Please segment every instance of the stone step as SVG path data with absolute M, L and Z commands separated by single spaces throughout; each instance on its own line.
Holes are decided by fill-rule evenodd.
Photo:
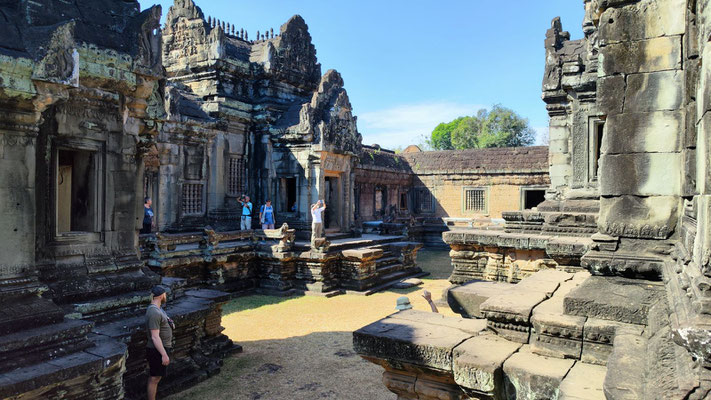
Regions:
M 388 289 L 405 278 L 421 278 L 430 274 L 427 272 L 423 272 L 418 268 L 410 268 L 407 270 L 393 273 L 378 278 L 378 284 L 365 290 L 355 291 L 357 290 L 346 290 L 345 293 L 350 294 L 362 295 L 367 296 Z
M 400 263 L 400 259 L 399 257 L 395 257 L 389 256 L 391 257 L 383 257 L 376 260 L 376 267 L 379 271 L 380 270 L 389 266 Z
M 503 365 L 506 398 L 513 399 L 557 399 L 560 385 L 568 374 L 575 362 L 574 360 L 545 357 L 533 353 L 528 345 L 523 345 L 521 349 L 506 360 Z
M 110 297 L 106 297 L 94 300 L 74 303 L 71 307 L 74 312 L 79 314 L 83 318 L 99 322 L 104 322 L 120 318 L 133 313 L 140 308 L 147 305 L 150 301 L 150 295 L 148 290 L 141 290 Z
M 10 398 L 18 394 L 30 392 L 36 389 L 53 386 L 62 394 L 55 398 L 75 398 L 80 399 L 99 398 L 100 394 L 115 393 L 104 398 L 118 398 L 122 390 L 121 370 L 126 354 L 126 345 L 117 341 L 107 340 L 102 339 L 84 350 L 45 361 L 19 368 L 3 374 L 0 378 L 0 398 Z M 92 382 L 91 386 L 85 385 L 87 381 Z M 87 393 L 87 388 L 91 388 L 92 392 Z
M 580 362 L 576 362 L 561 383 L 560 388 L 559 400 L 605 400 L 606 398 L 603 389 L 603 384 L 607 369 L 604 367 Z
M 579 316 L 596 318 L 618 322 L 641 325 L 647 325 L 649 311 L 652 306 L 665 296 L 663 283 L 654 281 L 644 281 L 637 279 L 631 279 L 619 277 L 599 276 L 592 276 L 564 298 L 564 309 L 566 314 Z
M 7 371 L 20 366 L 45 361 L 79 351 L 91 346 L 86 337 L 93 327 L 93 323 L 81 320 L 67 320 L 60 323 L 51 324 L 6 335 L 0 336 L 0 372 Z
M 481 304 L 491 297 L 499 295 L 504 291 L 512 288 L 514 284 L 502 282 L 496 282 L 477 280 L 461 285 L 453 285 L 444 290 L 442 297 L 446 300 L 451 310 L 465 318 L 485 318 L 480 309 Z

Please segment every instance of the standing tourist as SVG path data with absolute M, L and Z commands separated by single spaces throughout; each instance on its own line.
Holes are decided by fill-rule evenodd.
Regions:
M 173 322 L 161 307 L 165 305 L 167 301 L 167 296 L 165 288 L 161 286 L 156 286 L 151 290 L 152 296 L 152 300 L 146 311 L 146 324 L 147 340 L 146 357 L 149 367 L 149 377 L 147 387 L 147 396 L 148 400 L 155 400 L 158 384 L 162 377 L 166 377 L 167 367 L 170 362 L 169 354 L 172 348 L 172 332 L 175 327 Z
M 152 209 L 152 201 L 150 197 L 145 197 L 144 202 L 144 215 L 143 219 L 142 228 L 140 231 L 141 234 L 150 234 L 152 231 L 152 227 L 154 227 L 154 213 Z
M 271 200 L 267 200 L 265 204 L 261 206 L 260 211 L 260 222 L 262 226 L 262 229 L 274 229 L 275 224 L 275 220 L 273 208 L 271 204 Z
M 312 224 L 311 246 L 316 247 L 315 245 L 316 239 L 321 238 L 323 231 L 323 212 L 327 206 L 323 200 L 318 200 L 317 203 L 311 206 Z
M 242 205 L 242 209 L 240 229 L 243 230 L 247 230 L 251 229 L 252 204 L 250 201 L 250 196 L 242 195 L 238 201 Z

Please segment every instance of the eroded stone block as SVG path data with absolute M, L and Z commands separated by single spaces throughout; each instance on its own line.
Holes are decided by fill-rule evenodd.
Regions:
M 675 197 L 665 196 L 643 197 L 625 195 L 611 198 L 601 197 L 601 207 L 599 225 L 601 233 L 613 236 L 621 236 L 634 238 L 665 239 L 674 232 L 678 211 L 679 200 Z
M 683 100 L 683 71 L 671 70 L 661 72 L 645 73 L 628 75 L 624 101 L 624 112 L 646 112 L 662 110 L 676 110 L 680 108 Z
M 502 369 L 505 361 L 520 348 L 521 344 L 508 341 L 495 335 L 488 334 L 475 337 L 466 341 L 454 349 L 454 362 L 453 366 L 455 382 L 464 388 L 498 398 L 504 394 Z
M 564 299 L 565 314 L 596 318 L 632 324 L 645 325 L 650 308 L 664 294 L 663 289 L 659 282 L 646 281 L 646 284 L 640 284 L 644 281 L 619 277 L 592 276 L 579 286 L 570 292 Z
M 683 111 L 660 111 L 649 113 L 618 114 L 608 116 L 607 123 L 607 133 L 603 137 L 601 152 L 605 154 L 634 153 L 657 152 L 668 153 L 681 151 L 682 145 L 682 135 L 685 126 Z
M 602 76 L 612 75 L 621 73 L 626 74 L 632 74 L 670 70 L 681 69 L 681 35 L 671 37 L 662 37 L 646 40 L 610 44 L 600 48 L 600 72 Z
M 606 368 L 601 366 L 577 362 L 571 369 L 560 385 L 560 400 L 605 400 L 605 396 L 603 390 L 603 384 L 606 373 Z
M 606 155 L 600 156 L 600 194 L 604 196 L 632 195 L 645 196 L 668 196 L 679 195 L 681 188 L 681 170 L 682 162 L 681 153 L 635 153 L 633 154 Z
M 504 375 L 506 395 L 508 398 L 521 399 L 558 399 L 559 386 L 575 362 L 574 360 L 569 360 L 545 357 L 537 355 L 531 352 L 529 346 L 523 346 L 520 350 L 509 358 L 504 364 Z

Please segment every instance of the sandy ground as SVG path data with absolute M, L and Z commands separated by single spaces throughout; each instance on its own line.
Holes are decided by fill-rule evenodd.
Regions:
M 388 391 L 381 382 L 382 368 L 363 360 L 352 351 L 352 331 L 393 313 L 397 297 L 407 295 L 416 310 L 430 311 L 429 304 L 421 297 L 422 289 L 428 289 L 436 300 L 449 284 L 446 280 L 450 270 L 447 252 L 427 252 L 418 256 L 419 266 L 432 273 L 430 279 L 423 279 L 424 284 L 413 289 L 383 291 L 370 296 L 344 295 L 331 298 L 311 297 L 280 298 L 269 296 L 250 296 L 234 300 L 225 306 L 223 321 L 225 332 L 233 341 L 242 345 L 245 351 L 227 359 L 220 374 L 184 392 L 170 397 L 171 400 L 192 399 L 353 399 L 394 399 L 395 395 Z M 441 312 L 452 315 L 448 308 L 440 307 Z

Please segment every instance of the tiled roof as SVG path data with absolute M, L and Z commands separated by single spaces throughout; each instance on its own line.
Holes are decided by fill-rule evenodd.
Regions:
M 512 172 L 518 171 L 539 172 L 548 172 L 549 165 L 548 160 L 548 146 L 533 146 L 529 147 L 495 148 L 460 150 L 434 151 L 415 153 L 407 153 L 402 155 L 415 173 L 446 171 L 470 171 L 493 172 L 497 171 Z

